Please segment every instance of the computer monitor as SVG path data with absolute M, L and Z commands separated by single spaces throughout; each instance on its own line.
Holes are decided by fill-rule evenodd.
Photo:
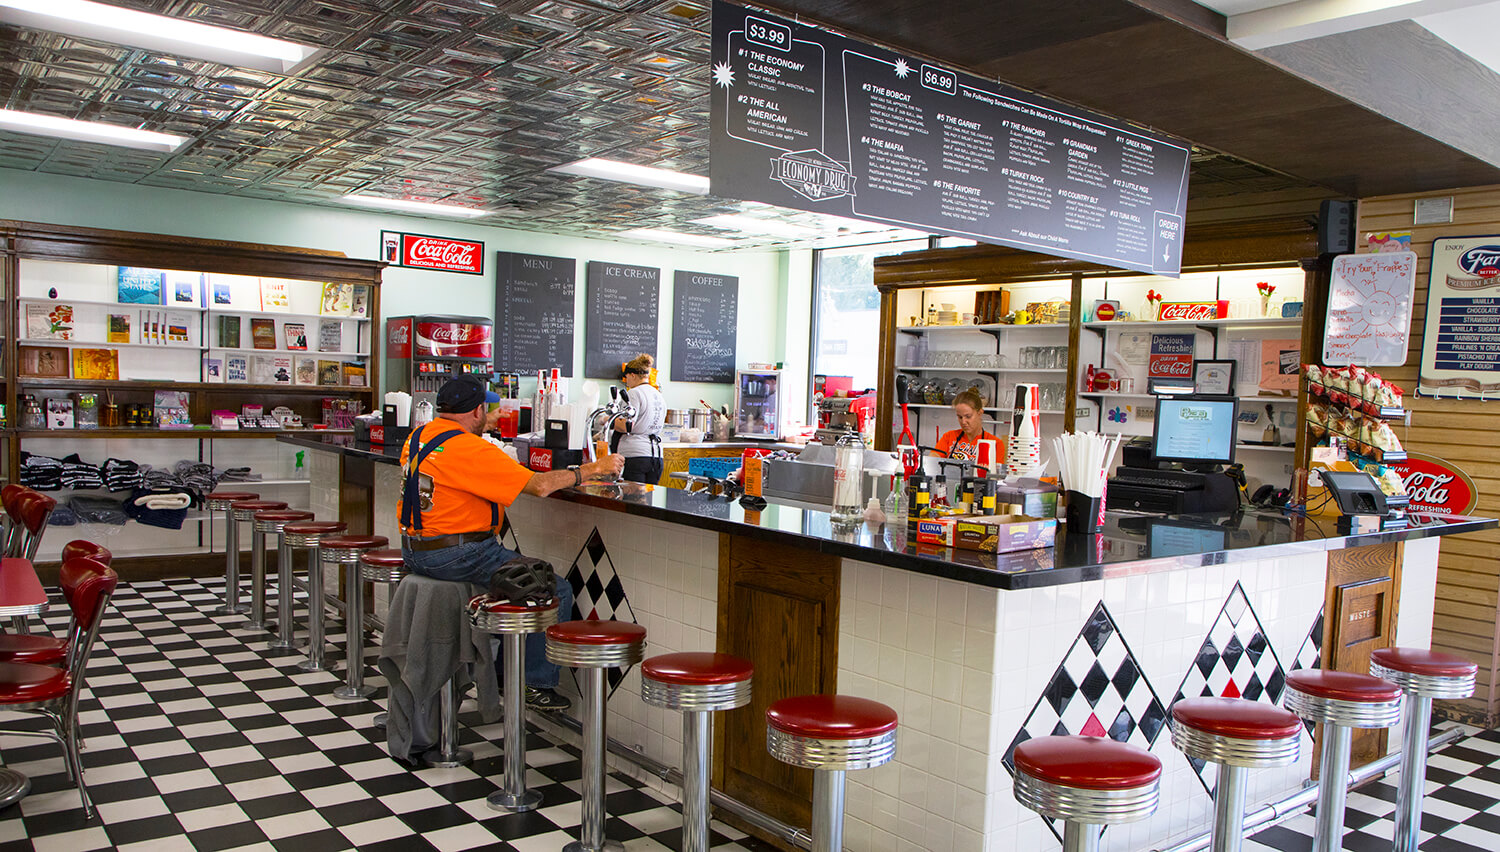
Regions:
M 1148 553 L 1151 558 L 1219 552 L 1228 549 L 1228 530 L 1221 526 L 1175 521 L 1163 521 L 1153 520 L 1149 522 Z
M 1153 430 L 1152 451 L 1154 460 L 1193 464 L 1228 464 L 1234 461 L 1237 430 L 1238 400 L 1232 397 L 1186 396 L 1182 397 L 1159 397 L 1156 402 L 1156 416 Z

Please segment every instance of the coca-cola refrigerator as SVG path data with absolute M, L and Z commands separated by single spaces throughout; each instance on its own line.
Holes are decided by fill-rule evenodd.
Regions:
M 445 381 L 458 375 L 477 374 L 488 379 L 493 371 L 493 321 L 484 317 L 433 315 L 392 317 L 387 321 L 386 372 L 389 390 L 405 390 L 415 396 L 423 393 L 434 394 Z

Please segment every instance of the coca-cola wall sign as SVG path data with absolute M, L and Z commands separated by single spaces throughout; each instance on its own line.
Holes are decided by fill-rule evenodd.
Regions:
M 1468 474 L 1451 463 L 1436 457 L 1417 452 L 1408 451 L 1408 460 L 1390 465 L 1402 479 L 1406 492 L 1411 499 L 1410 512 L 1449 515 L 1469 515 L 1477 506 L 1478 492 L 1474 482 Z
M 437 236 L 386 231 L 381 234 L 381 259 L 392 265 L 478 275 L 483 274 L 484 242 L 478 241 L 462 240 Z

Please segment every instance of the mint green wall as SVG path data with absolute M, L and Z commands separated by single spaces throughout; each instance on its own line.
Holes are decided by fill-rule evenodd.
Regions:
M 661 267 L 658 360 L 663 367 L 664 393 L 671 407 L 696 406 L 699 398 L 718 404 L 733 404 L 731 386 L 672 382 L 669 378 L 673 272 L 678 269 L 739 276 L 738 366 L 753 361 L 787 361 L 793 383 L 805 391 L 808 298 L 805 293 L 788 294 L 788 278 L 808 279 L 808 271 L 791 274 L 786 252 L 711 253 L 513 230 L 459 221 L 449 222 L 353 209 L 346 210 L 0 169 L 0 218 L 333 250 L 353 257 L 376 258 L 380 230 L 401 230 L 484 241 L 487 255 L 483 277 L 391 267 L 384 271 L 381 314 L 448 313 L 494 316 L 493 251 L 516 251 L 578 259 L 574 370 L 581 373 L 583 354 L 585 262 L 595 260 Z M 810 252 L 797 252 L 798 264 L 810 265 Z M 788 314 L 798 331 L 789 335 Z M 792 407 L 799 420 L 804 404 Z

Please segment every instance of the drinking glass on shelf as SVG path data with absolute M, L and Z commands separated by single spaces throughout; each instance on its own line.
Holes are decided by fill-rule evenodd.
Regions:
M 1026 346 L 1021 348 L 1021 356 L 1020 365 L 1022 369 L 1036 369 L 1037 347 Z
M 1068 355 L 1067 347 L 1063 346 L 1054 347 L 1055 355 L 1054 368 L 1062 369 L 1067 367 Z

